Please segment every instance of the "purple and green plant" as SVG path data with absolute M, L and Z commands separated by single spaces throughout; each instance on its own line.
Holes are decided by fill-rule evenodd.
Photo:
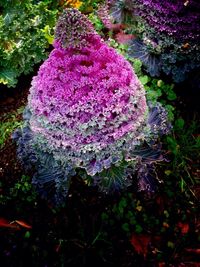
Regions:
M 33 168 L 35 172 L 32 183 L 48 198 L 52 196 L 57 204 L 65 201 L 72 177 L 80 174 L 87 183 L 99 187 L 103 192 L 108 192 L 121 190 L 132 184 L 133 178 L 138 173 L 137 183 L 140 190 L 154 190 L 154 185 L 149 178 L 152 174 L 152 170 L 155 162 L 164 160 L 158 140 L 161 135 L 168 133 L 171 127 L 168 121 L 167 113 L 160 103 L 147 103 L 144 88 L 134 72 L 130 63 L 113 48 L 108 46 L 95 31 L 87 17 L 77 9 L 65 9 L 58 20 L 55 32 L 54 48 L 49 57 L 41 66 L 37 75 L 33 79 L 28 99 L 28 104 L 24 112 L 24 126 L 13 133 L 13 137 L 18 143 L 18 155 L 27 169 Z M 150 174 L 148 177 L 148 169 L 150 169 Z
M 200 67 L 200 49 L 199 45 L 200 29 L 199 23 L 200 19 L 200 4 L 198 0 L 186 1 L 181 0 L 175 1 L 171 0 L 165 1 L 153 0 L 124 0 L 118 1 L 112 0 L 106 5 L 110 7 L 110 14 L 117 23 L 126 23 L 128 26 L 127 32 L 134 34 L 138 37 L 130 42 L 129 54 L 133 57 L 141 60 L 146 68 L 146 71 L 152 76 L 158 76 L 163 72 L 167 75 L 171 76 L 175 82 L 180 82 L 187 78 L 189 73 Z M 129 19 L 125 19 L 128 15 Z

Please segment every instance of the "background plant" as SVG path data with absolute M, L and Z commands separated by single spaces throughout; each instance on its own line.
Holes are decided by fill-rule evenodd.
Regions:
M 154 262 L 163 261 L 167 264 L 173 264 L 176 260 L 176 253 L 184 253 L 184 248 L 191 245 L 191 236 L 193 236 L 193 241 L 199 243 L 199 237 L 195 232 L 199 219 L 198 213 L 200 196 L 199 191 L 200 182 L 199 175 L 199 163 L 200 151 L 199 126 L 195 118 L 190 126 L 186 127 L 186 122 L 179 116 L 175 114 L 174 126 L 172 135 L 167 136 L 163 141 L 168 148 L 170 153 L 169 157 L 170 161 L 166 163 L 160 163 L 158 170 L 160 176 L 164 176 L 164 182 L 156 193 L 146 196 L 142 194 L 134 193 L 134 190 L 123 193 L 115 199 L 114 203 L 105 209 L 101 216 L 103 225 L 102 230 L 107 239 L 111 238 L 117 230 L 121 232 L 122 239 L 124 234 L 137 253 L 142 256 L 148 261 Z
M 22 73 L 26 74 L 31 72 L 35 64 L 39 63 L 47 57 L 47 52 L 53 40 L 52 31 L 54 27 L 57 13 L 58 11 L 57 6 L 58 2 L 49 0 L 47 1 L 36 1 L 32 0 L 18 1 L 12 0 L 14 1 L 1 1 L 0 6 L 0 84 L 4 84 L 9 87 L 14 87 L 17 83 L 17 79 Z
M 200 29 L 197 25 L 199 20 L 199 10 L 200 6 L 198 0 L 190 1 L 185 1 L 180 0 L 175 3 L 169 1 L 161 2 L 157 1 L 129 0 L 121 0 L 119 1 L 105 1 L 107 4 L 107 9 L 110 9 L 110 13 L 113 20 L 118 23 L 125 23 L 127 27 L 126 26 L 125 33 L 131 33 L 135 36 L 129 44 L 129 55 L 142 61 L 146 71 L 153 77 L 158 76 L 164 73 L 170 77 L 176 82 L 180 82 L 186 79 L 189 73 L 200 67 L 200 51 L 198 41 Z
M 1 182 L 0 187 L 2 190 L 0 194 L 0 203 L 1 205 L 5 205 L 9 203 L 7 202 L 18 202 L 19 199 L 20 201 L 20 203 L 18 203 L 18 207 L 19 211 L 22 204 L 23 207 L 24 203 L 31 203 L 31 205 L 35 203 L 37 198 L 37 194 L 31 182 L 31 180 L 30 176 L 24 175 L 23 174 L 19 180 L 15 182 L 15 184 L 5 191 L 3 190 L 5 189 L 3 183 L 4 182 Z
M 5 144 L 6 141 L 11 135 L 14 130 L 19 127 L 22 126 L 23 122 L 21 120 L 21 116 L 24 109 L 24 107 L 20 107 L 16 112 L 6 114 L 2 116 L 0 123 L 0 149 L 2 149 Z
M 199 196 L 198 191 L 193 190 L 196 186 L 198 187 L 200 182 L 199 177 L 199 166 L 200 148 L 199 126 L 198 121 L 194 118 L 191 124 L 187 127 L 183 118 L 176 116 L 177 117 L 174 123 L 174 129 L 171 135 L 166 138 L 165 141 L 168 148 L 171 153 L 171 163 L 169 167 L 166 171 L 166 174 L 170 176 L 175 176 L 178 181 L 180 187 L 182 192 L 184 192 L 194 198 L 194 200 L 198 200 Z

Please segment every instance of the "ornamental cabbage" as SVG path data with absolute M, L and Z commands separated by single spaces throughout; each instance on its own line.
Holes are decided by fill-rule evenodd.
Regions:
M 69 188 L 71 177 L 78 174 L 90 184 L 97 186 L 103 191 L 108 192 L 123 189 L 131 184 L 134 174 L 138 169 L 141 177 L 142 170 L 151 164 L 155 161 L 164 159 L 157 149 L 156 140 L 159 135 L 166 134 L 170 128 L 168 123 L 166 111 L 161 105 L 153 106 L 147 105 L 144 88 L 136 76 L 129 62 L 114 49 L 108 46 L 95 31 L 85 15 L 82 15 L 77 9 L 66 9 L 59 18 L 55 32 L 54 48 L 49 57 L 41 66 L 37 75 L 33 78 L 28 99 L 28 104 L 24 112 L 24 129 L 19 129 L 12 135 L 18 145 L 18 155 L 27 169 L 33 167 L 35 172 L 33 182 L 39 190 L 59 203 L 65 199 Z M 144 189 L 144 179 L 146 182 L 146 188 L 153 189 L 152 185 L 143 175 L 142 180 Z M 46 190 L 49 186 L 51 193 Z
M 197 0 L 176 0 L 178 1 L 172 0 L 163 1 L 157 0 L 123 0 L 117 1 L 113 0 L 109 1 L 110 13 L 116 22 L 125 23 L 129 24 L 129 31 L 137 36 L 130 45 L 129 51 L 129 55 L 135 58 L 139 58 L 143 63 L 148 73 L 152 76 L 159 76 L 161 72 L 172 77 L 175 82 L 180 82 L 186 79 L 191 71 L 200 67 L 200 48 L 199 44 L 200 32 L 200 27 L 199 23 L 200 19 L 200 2 Z

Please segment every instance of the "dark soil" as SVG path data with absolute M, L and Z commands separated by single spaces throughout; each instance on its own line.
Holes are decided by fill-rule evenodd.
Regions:
M 29 90 L 32 77 L 31 76 L 24 76 L 21 78 L 19 80 L 18 86 L 15 88 L 7 88 L 5 85 L 0 88 L 1 93 L 0 96 L 0 118 L 3 122 L 8 113 L 14 113 L 19 108 L 26 105 L 27 101 L 28 92 Z M 5 146 L 0 150 L 0 178 L 6 180 L 9 188 L 10 184 L 16 181 L 20 178 L 23 173 L 23 169 L 16 157 L 16 146 L 10 137 L 6 142 Z

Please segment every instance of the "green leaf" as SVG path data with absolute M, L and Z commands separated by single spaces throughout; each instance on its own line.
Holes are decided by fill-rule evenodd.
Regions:
M 139 79 L 143 85 L 147 84 L 149 80 L 148 76 L 146 75 L 139 77 Z
M 101 215 L 101 219 L 104 221 L 107 221 L 109 217 L 108 216 L 104 211 Z
M 182 130 L 184 126 L 185 123 L 183 119 L 181 118 L 180 118 L 176 120 L 175 123 L 175 129 L 180 130 Z
M 165 173 L 168 177 L 172 172 L 171 170 L 166 170 Z
M 143 230 L 143 228 L 139 225 L 137 223 L 135 231 L 137 233 L 141 233 Z
M 31 235 L 30 231 L 26 231 L 25 235 L 23 236 L 28 239 L 28 237 L 29 239 Z
M 0 83 L 13 85 L 15 83 L 16 79 L 16 74 L 17 74 L 14 70 L 2 69 L 4 70 L 0 71 Z
M 168 113 L 168 117 L 170 121 L 173 121 L 174 119 L 174 112 L 175 108 L 171 105 L 165 105 L 166 109 Z
M 132 62 L 133 62 L 133 66 L 136 74 L 139 76 L 141 75 L 142 62 L 138 59 L 133 59 L 132 58 L 128 59 Z
M 122 229 L 126 232 L 130 232 L 129 224 L 128 223 L 124 223 L 122 226 Z
M 173 242 L 169 241 L 168 240 L 167 245 L 168 247 L 173 249 L 175 246 Z
M 11 23 L 12 19 L 11 15 L 8 13 L 4 16 L 4 18 L 3 19 L 6 26 L 7 26 Z
M 147 91 L 147 96 L 148 100 L 153 101 L 151 102 L 157 101 L 157 100 L 162 94 L 161 90 L 160 89 L 156 90 L 151 90 L 151 89 L 150 87 L 146 87 L 145 85 L 146 93 Z
M 51 34 L 49 25 L 46 25 L 44 29 L 42 31 L 44 34 L 45 39 L 47 40 L 49 44 L 53 44 L 54 38 L 55 37 Z
M 169 218 L 169 212 L 166 210 L 164 210 L 164 215 L 167 217 L 165 218 Z
M 167 95 L 168 100 L 172 101 L 176 99 L 177 97 L 175 93 L 176 92 L 170 91 L 169 91 Z
M 176 140 L 172 137 L 171 136 L 167 136 L 167 141 L 169 150 L 175 155 L 179 154 L 178 153 L 178 144 Z
M 162 87 L 163 85 L 163 81 L 162 80 L 158 80 L 156 83 L 158 87 Z

